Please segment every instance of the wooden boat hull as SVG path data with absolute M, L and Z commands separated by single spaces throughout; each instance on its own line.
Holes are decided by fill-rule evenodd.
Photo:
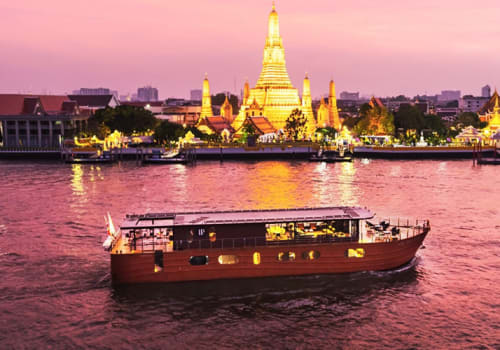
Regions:
M 163 253 L 163 267 L 161 271 L 155 272 L 155 253 L 127 254 L 111 254 L 111 266 L 112 280 L 114 284 L 121 284 L 190 281 L 241 278 L 248 278 L 318 274 L 332 274 L 365 271 L 376 271 L 393 269 L 405 264 L 413 258 L 427 235 L 427 231 L 421 234 L 408 239 L 376 243 L 366 243 L 348 242 L 323 244 L 273 245 L 241 248 L 217 249 L 190 249 Z M 219 264 L 218 260 L 220 255 L 233 255 L 238 257 L 238 264 Z M 192 266 L 189 261 L 192 256 L 208 256 L 208 264 L 199 266 Z M 294 252 L 296 258 L 292 261 L 278 261 L 278 255 L 284 252 Z M 357 249 L 364 249 L 364 257 L 347 257 L 347 249 Z M 311 251 L 319 253 L 318 257 L 313 260 L 303 258 L 303 254 Z M 255 265 L 253 258 L 255 252 L 260 253 L 260 264 Z

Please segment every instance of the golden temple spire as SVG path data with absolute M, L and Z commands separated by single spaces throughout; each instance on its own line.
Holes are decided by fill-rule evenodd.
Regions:
M 244 85 L 243 96 L 243 105 L 246 105 L 248 103 L 248 99 L 250 94 L 250 89 L 248 81 L 248 79 L 247 78 Z
M 224 103 L 221 107 L 221 112 L 220 110 L 221 116 L 222 116 L 227 120 L 232 121 L 233 117 L 233 109 L 231 104 L 229 101 L 227 93 L 226 96 Z
M 285 59 L 285 53 L 279 28 L 279 19 L 275 4 L 273 1 L 271 11 L 268 18 L 268 32 L 266 37 L 262 63 L 262 70 L 260 75 L 254 88 L 247 90 L 246 85 L 243 94 L 243 103 L 240 108 L 239 113 L 232 125 L 236 130 L 240 129 L 244 122 L 246 117 L 254 115 L 260 115 L 265 116 L 275 129 L 279 130 L 285 127 L 287 119 L 294 109 L 301 109 L 308 119 L 309 129 L 314 133 L 314 115 L 311 107 L 308 111 L 303 106 L 297 89 L 293 87 L 287 71 Z M 304 102 L 308 105 L 307 89 L 310 97 L 310 88 L 307 80 L 306 85 Z
M 205 78 L 203 82 L 202 97 L 202 107 L 200 116 L 200 120 L 208 116 L 208 117 L 213 116 L 213 112 L 211 106 L 211 99 L 209 83 L 208 79 L 208 75 L 209 74 L 205 73 Z
M 310 87 L 310 82 L 306 71 L 305 77 L 303 82 L 302 101 L 302 105 L 305 106 L 311 106 L 312 104 L 311 92 Z
M 334 127 L 335 129 L 339 131 L 341 127 L 339 116 L 338 112 L 336 99 L 335 84 L 333 80 L 333 78 L 330 82 L 329 91 L 329 104 L 328 108 L 329 108 L 330 125 Z

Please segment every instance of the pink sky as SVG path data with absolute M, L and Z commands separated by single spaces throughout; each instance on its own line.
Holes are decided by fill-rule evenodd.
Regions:
M 159 89 L 161 97 L 188 97 L 191 89 L 200 88 L 205 71 L 209 76 L 212 92 L 226 90 L 239 92 L 246 76 L 253 87 L 260 72 L 271 0 L 240 1 L 236 0 L 90 0 L 84 1 L 50 0 L 28 0 L 16 1 L 1 0 L 0 8 L 0 92 L 64 93 L 83 87 L 109 87 L 122 93 L 135 92 L 137 87 L 151 84 Z M 337 95 L 342 91 L 353 91 L 380 96 L 399 94 L 436 93 L 444 89 L 460 89 L 464 93 L 479 94 L 483 85 L 500 86 L 500 0 L 467 1 L 437 0 L 277 0 L 276 5 L 279 16 L 289 74 L 295 86 L 301 90 L 304 73 L 309 72 L 313 97 L 328 92 L 328 82 L 332 77 L 336 81 Z

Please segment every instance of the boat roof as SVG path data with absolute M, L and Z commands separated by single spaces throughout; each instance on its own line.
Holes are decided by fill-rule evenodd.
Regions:
M 182 212 L 152 213 L 139 215 L 135 214 L 128 214 L 121 226 L 122 229 L 134 229 L 158 227 L 185 226 L 195 226 L 229 224 L 267 223 L 280 222 L 303 221 L 315 221 L 349 219 L 368 219 L 373 218 L 374 214 L 366 208 L 358 207 L 321 207 L 316 208 L 276 209 L 254 210 L 218 211 L 194 212 Z

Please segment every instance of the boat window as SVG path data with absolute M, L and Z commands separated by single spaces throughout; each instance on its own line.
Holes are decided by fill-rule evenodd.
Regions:
M 300 222 L 296 223 L 294 233 L 296 238 L 336 238 L 334 239 L 343 238 L 350 238 L 351 236 L 349 233 L 349 220 L 326 220 L 328 221 L 306 222 Z
M 255 265 L 259 265 L 261 262 L 261 254 L 258 252 L 254 252 L 253 255 L 253 264 Z
M 358 237 L 359 233 L 359 220 L 351 220 L 350 223 L 351 227 L 350 231 L 352 236 L 356 238 Z
M 347 257 L 352 258 L 361 258 L 365 257 L 365 250 L 362 248 L 353 249 L 349 248 L 347 252 Z
M 220 255 L 218 258 L 219 265 L 220 264 L 237 264 L 239 261 L 238 257 L 235 255 Z
M 306 251 L 302 253 L 302 258 L 306 260 L 315 260 L 319 258 L 320 256 L 320 255 L 319 251 L 312 250 L 310 251 Z
M 288 240 L 293 239 L 294 235 L 293 234 L 294 223 L 285 224 L 287 223 L 273 223 L 271 224 L 266 224 L 266 241 L 273 241 Z
M 278 260 L 281 261 L 294 261 L 296 256 L 295 253 L 296 252 L 280 252 L 278 255 Z
M 159 250 L 156 250 L 154 253 L 154 263 L 155 261 L 154 268 L 154 273 L 159 272 L 163 270 L 163 251 Z
M 207 265 L 208 263 L 208 256 L 191 256 L 189 260 L 189 263 L 192 265 Z

